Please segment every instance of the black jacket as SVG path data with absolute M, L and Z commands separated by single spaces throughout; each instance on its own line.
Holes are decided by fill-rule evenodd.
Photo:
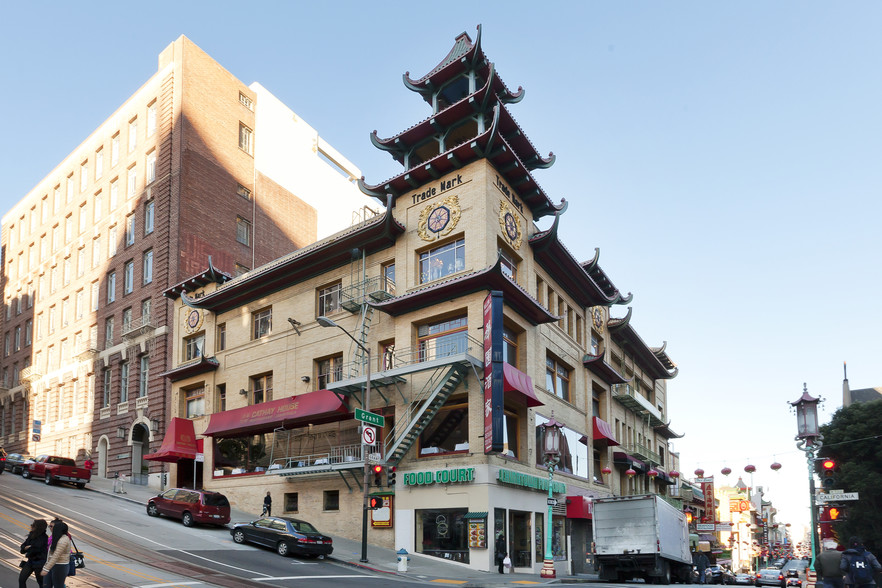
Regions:
M 49 538 L 46 533 L 40 534 L 30 533 L 20 547 L 20 553 L 24 555 L 29 562 L 35 566 L 41 565 L 47 560 L 48 554 L 48 542 Z

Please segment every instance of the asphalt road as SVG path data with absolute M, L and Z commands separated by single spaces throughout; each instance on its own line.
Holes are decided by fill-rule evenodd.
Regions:
M 352 586 L 379 586 L 391 582 L 403 586 L 422 584 L 386 574 L 376 574 L 329 561 L 280 556 L 268 549 L 234 543 L 227 528 L 197 526 L 189 529 L 176 520 L 148 517 L 143 508 L 138 505 L 67 485 L 47 486 L 41 481 L 28 480 L 6 473 L 0 477 L 0 587 L 17 587 L 19 547 L 33 519 L 60 517 L 68 523 L 78 548 L 86 554 L 87 565 L 69 585 L 152 588 L 206 586 L 245 588 L 257 586 L 336 588 L 343 583 Z

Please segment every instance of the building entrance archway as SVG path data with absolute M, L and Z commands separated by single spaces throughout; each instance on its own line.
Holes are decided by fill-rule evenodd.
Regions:
M 131 477 L 131 483 L 142 485 L 146 485 L 148 478 L 148 463 L 142 459 L 144 452 L 144 448 L 149 446 L 149 431 L 145 425 L 139 423 L 134 425 L 131 435 L 132 442 L 131 461 L 132 468 Z

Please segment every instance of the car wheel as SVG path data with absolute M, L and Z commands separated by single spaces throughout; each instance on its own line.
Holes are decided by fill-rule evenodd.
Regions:
M 289 552 L 289 548 L 287 542 L 281 540 L 277 545 L 276 549 L 278 554 L 283 557 L 287 556 Z
M 159 516 L 159 512 L 155 504 L 150 502 L 147 506 L 147 512 L 148 516 L 155 517 Z
M 184 526 L 189 527 L 193 526 L 194 522 L 192 514 L 189 512 L 184 512 L 182 518 L 182 522 Z
M 84 483 L 76 483 L 77 488 L 80 489 L 84 489 L 86 484 Z
M 28 479 L 30 478 L 30 474 L 29 470 L 25 470 L 27 469 L 23 470 L 21 475 L 22 475 L 23 478 Z
M 240 530 L 236 530 L 233 534 L 233 541 L 238 544 L 244 544 L 245 542 L 245 537 L 244 532 Z
M 46 485 L 51 485 L 53 482 L 51 475 L 47 473 L 45 476 L 44 481 Z

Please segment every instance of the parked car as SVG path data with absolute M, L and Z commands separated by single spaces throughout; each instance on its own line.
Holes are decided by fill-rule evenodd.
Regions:
M 0 453 L 0 476 L 6 469 L 6 462 L 7 456 L 4 454 Z
M 725 585 L 734 584 L 734 576 L 729 569 L 723 566 L 713 565 L 709 568 L 712 575 L 712 579 L 711 583 Z
M 15 474 L 21 474 L 26 466 L 26 464 L 34 460 L 27 454 L 15 453 L 11 453 L 7 455 L 5 465 L 5 470 Z
M 172 488 L 150 499 L 147 504 L 146 510 L 148 515 L 155 517 L 162 515 L 182 520 L 183 525 L 189 527 L 196 523 L 202 523 L 223 526 L 230 522 L 230 505 L 228 499 L 221 493 L 210 491 Z
M 781 569 L 775 568 L 766 568 L 758 571 L 755 578 L 755 586 L 777 586 L 783 588 L 785 588 L 785 577 Z
M 734 578 L 734 584 L 739 585 L 754 585 L 755 581 L 755 575 L 748 573 L 737 573 Z
M 58 456 L 40 455 L 26 466 L 22 473 L 23 478 L 33 478 L 42 479 L 48 485 L 60 482 L 74 483 L 77 487 L 82 489 L 91 479 L 91 471 L 83 467 L 78 467 L 73 459 Z
M 302 520 L 285 517 L 266 517 L 247 523 L 238 523 L 232 526 L 230 531 L 233 539 L 236 543 L 242 544 L 248 542 L 274 548 L 279 555 L 284 556 L 292 554 L 310 557 L 323 557 L 329 555 L 333 552 L 333 542 L 332 538 L 322 534 L 311 524 Z

